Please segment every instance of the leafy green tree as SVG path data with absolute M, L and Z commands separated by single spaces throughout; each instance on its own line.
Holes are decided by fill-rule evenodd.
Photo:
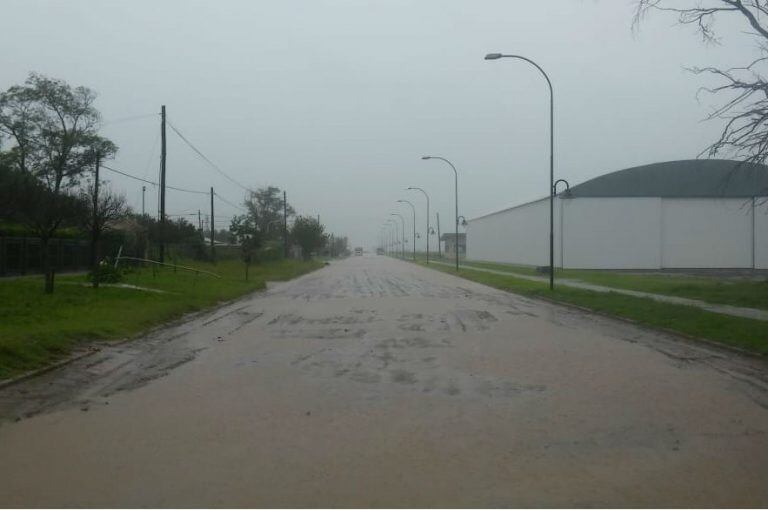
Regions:
M 233 217 L 229 230 L 241 247 L 241 256 L 245 266 L 245 279 L 248 280 L 249 270 L 251 264 L 258 256 L 258 251 L 262 244 L 263 240 L 262 233 L 258 228 L 251 215 L 242 215 Z
M 118 149 L 112 142 L 99 136 L 97 130 L 101 116 L 94 106 L 95 92 L 85 87 L 73 87 L 63 81 L 32 73 L 23 85 L 13 86 L 0 94 L 0 131 L 13 145 L 2 154 L 2 159 L 9 162 L 12 169 L 36 179 L 45 189 L 34 188 L 37 199 L 46 191 L 48 199 L 39 201 L 36 211 L 23 210 L 20 220 L 29 226 L 41 240 L 46 293 L 52 293 L 54 269 L 51 264 L 49 242 L 72 212 L 74 192 L 84 172 L 93 166 L 97 158 L 105 159 L 114 155 Z
M 291 238 L 301 247 L 303 260 L 309 260 L 311 257 L 311 253 L 320 249 L 325 245 L 327 241 L 324 226 L 315 218 L 304 216 L 298 216 L 295 220 L 291 232 Z
M 280 238 L 282 235 L 282 227 L 284 216 L 284 210 L 283 208 L 284 202 L 281 188 L 271 186 L 252 191 L 243 203 L 247 211 L 247 215 L 255 226 L 261 233 L 264 240 L 271 240 Z M 286 211 L 289 218 L 295 216 L 295 209 L 287 203 Z

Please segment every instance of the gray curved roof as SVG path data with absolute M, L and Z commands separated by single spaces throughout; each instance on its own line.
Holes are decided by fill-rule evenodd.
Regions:
M 702 159 L 665 162 L 635 167 L 606 174 L 572 187 L 569 193 L 562 193 L 562 197 L 729 197 L 768 196 L 768 166 L 727 160 Z

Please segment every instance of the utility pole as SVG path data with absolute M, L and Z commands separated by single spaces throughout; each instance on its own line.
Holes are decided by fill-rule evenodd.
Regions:
M 145 200 L 146 186 L 144 185 L 142 185 L 142 216 L 146 215 L 145 214 Z
M 440 221 L 439 212 L 436 213 L 437 225 L 438 247 L 438 256 L 441 260 L 442 258 L 441 236 L 440 225 Z
M 93 287 L 98 289 L 99 281 L 99 270 L 98 272 L 99 254 L 98 246 L 99 240 L 99 228 L 98 224 L 99 218 L 98 204 L 99 200 L 100 160 L 100 156 L 97 152 L 95 164 L 95 174 L 93 200 L 93 216 L 91 228 L 92 228 L 91 263 L 93 274 Z
M 284 258 L 288 258 L 289 252 L 288 243 L 287 220 L 287 195 L 284 189 L 283 196 L 283 206 L 284 211 L 283 226 L 284 248 Z
M 210 239 L 211 257 L 212 261 L 215 261 L 215 248 L 214 244 L 215 230 L 214 202 L 214 189 L 212 186 L 210 189 L 210 207 L 211 211 L 210 216 L 210 231 L 211 239 Z
M 161 105 L 161 164 L 160 187 L 160 235 L 159 260 L 162 264 L 164 262 L 165 248 L 165 231 L 166 215 L 165 210 L 166 172 L 166 110 L 165 105 Z
M 201 212 L 199 208 L 198 211 L 198 225 L 201 237 L 205 238 L 204 237 L 204 233 L 202 223 Z

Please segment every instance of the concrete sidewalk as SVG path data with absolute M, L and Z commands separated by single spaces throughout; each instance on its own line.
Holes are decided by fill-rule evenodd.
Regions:
M 652 299 L 656 301 L 680 305 L 692 306 L 709 312 L 738 317 L 764 321 L 768 321 L 768 311 L 751 308 L 709 303 L 704 301 L 680 297 L 657 294 L 620 288 L 602 286 L 588 283 L 578 280 L 557 278 L 557 284 L 576 288 L 599 292 L 613 292 L 629 296 Z M 506 276 L 513 276 L 521 279 L 545 283 L 549 281 L 548 277 L 531 276 L 511 271 L 504 271 L 477 267 L 470 264 L 461 264 L 465 268 L 477 271 Z M 453 267 L 453 264 L 433 260 L 429 262 Z

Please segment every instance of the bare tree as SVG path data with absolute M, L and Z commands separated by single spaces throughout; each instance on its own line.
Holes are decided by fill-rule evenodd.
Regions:
M 83 226 L 91 233 L 91 261 L 93 276 L 93 287 L 98 288 L 99 284 L 100 244 L 102 234 L 110 229 L 116 221 L 126 216 L 129 211 L 125 196 L 114 192 L 108 188 L 97 189 L 94 182 L 81 193 L 81 199 L 90 209 L 90 214 L 83 215 Z
M 715 29 L 715 22 L 719 17 L 731 15 L 742 17 L 749 30 L 749 35 L 754 38 L 758 57 L 746 62 L 742 65 L 724 69 L 713 67 L 697 67 L 689 69 L 693 73 L 715 76 L 721 84 L 714 87 L 705 87 L 700 90 L 726 97 L 718 108 L 708 115 L 708 119 L 719 119 L 724 121 L 724 127 L 719 138 L 701 153 L 710 157 L 725 155 L 748 162 L 763 164 L 768 158 L 768 83 L 763 76 L 764 67 L 768 59 L 768 0 L 639 0 L 633 21 L 633 27 L 637 28 L 645 15 L 652 11 L 661 11 L 673 13 L 681 25 L 693 25 L 705 43 L 721 44 Z

